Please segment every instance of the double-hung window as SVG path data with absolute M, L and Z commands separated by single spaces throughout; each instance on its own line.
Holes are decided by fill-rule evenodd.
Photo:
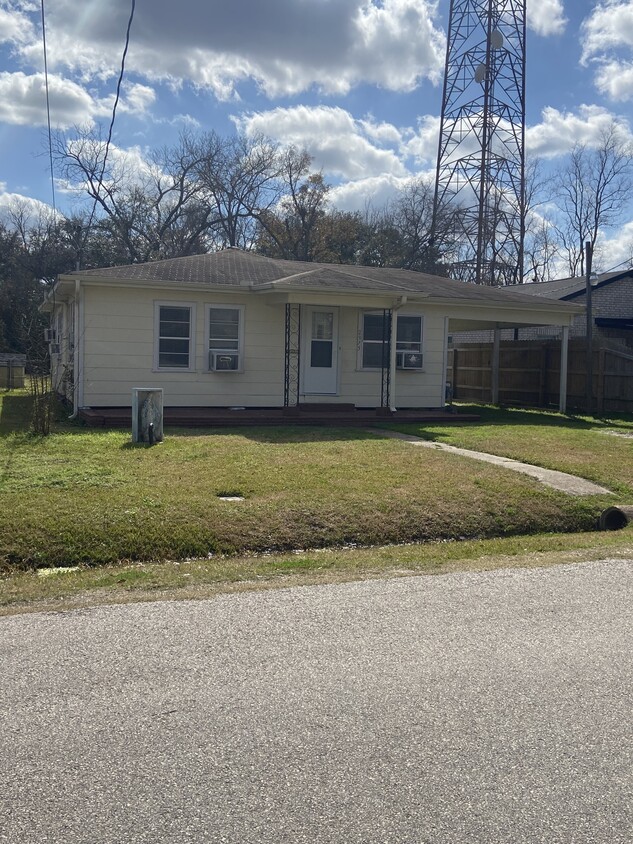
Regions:
M 389 348 L 389 323 L 382 312 L 363 312 L 361 316 L 360 366 L 364 369 L 375 369 L 389 366 L 388 356 Z M 400 369 L 422 369 L 422 319 L 421 315 L 397 314 L 396 345 L 396 366 Z
M 191 370 L 193 366 L 193 306 L 176 303 L 157 303 L 155 316 L 157 345 L 156 350 L 156 368 L 172 370 Z
M 418 315 L 398 314 L 397 320 L 396 365 L 400 369 L 421 369 L 423 361 L 422 348 L 422 317 Z
M 227 305 L 211 305 L 208 309 L 208 339 L 209 369 L 216 372 L 231 371 L 241 371 L 243 367 L 243 306 Z

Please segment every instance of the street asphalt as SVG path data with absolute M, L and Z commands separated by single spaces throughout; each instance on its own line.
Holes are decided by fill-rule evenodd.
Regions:
M 606 560 L 598 563 L 394 579 L 219 596 L 206 601 L 150 603 L 0 618 L 0 841 L 12 844 L 197 844 L 207 842 L 291 844 L 501 844 L 629 844 L 633 839 L 633 765 L 631 736 L 633 561 Z

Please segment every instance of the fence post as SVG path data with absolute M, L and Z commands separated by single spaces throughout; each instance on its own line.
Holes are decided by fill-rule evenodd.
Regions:
M 492 361 L 491 384 L 491 396 L 493 405 L 499 405 L 500 364 L 500 330 L 497 324 L 494 329 L 493 340 L 493 352 Z
M 605 375 L 606 353 L 606 349 L 602 346 L 599 350 L 598 380 L 597 393 L 597 413 L 603 413 L 605 401 Z
M 548 352 L 548 346 L 546 341 L 541 347 L 540 362 L 539 389 L 539 393 L 538 402 L 540 407 L 546 406 L 546 382 L 547 374 Z
M 560 374 L 559 399 L 559 412 L 565 415 L 567 404 L 567 388 L 568 366 L 568 352 L 569 330 L 569 326 L 562 326 L 561 347 Z

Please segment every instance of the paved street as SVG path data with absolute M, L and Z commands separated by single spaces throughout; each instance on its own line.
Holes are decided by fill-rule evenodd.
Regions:
M 628 844 L 633 840 L 631 732 L 633 565 L 625 560 L 547 568 L 408 578 L 221 596 L 208 601 L 143 604 L 0 618 L 0 841 L 15 844 L 198 844 L 202 842 L 317 844 L 483 844 L 533 842 L 576 844 Z

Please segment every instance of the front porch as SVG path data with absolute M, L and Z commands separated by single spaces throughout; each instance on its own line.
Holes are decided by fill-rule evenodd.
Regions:
M 454 412 L 448 408 L 432 410 L 404 409 L 391 412 L 384 408 L 358 408 L 350 404 L 300 404 L 292 407 L 264 408 L 171 407 L 164 408 L 164 426 L 199 428 L 212 428 L 246 426 L 279 426 L 283 425 L 364 427 L 386 422 L 414 424 L 433 423 L 449 423 L 479 420 L 479 415 Z M 89 427 L 116 427 L 123 428 L 132 426 L 132 407 L 96 407 L 79 409 L 78 417 Z

